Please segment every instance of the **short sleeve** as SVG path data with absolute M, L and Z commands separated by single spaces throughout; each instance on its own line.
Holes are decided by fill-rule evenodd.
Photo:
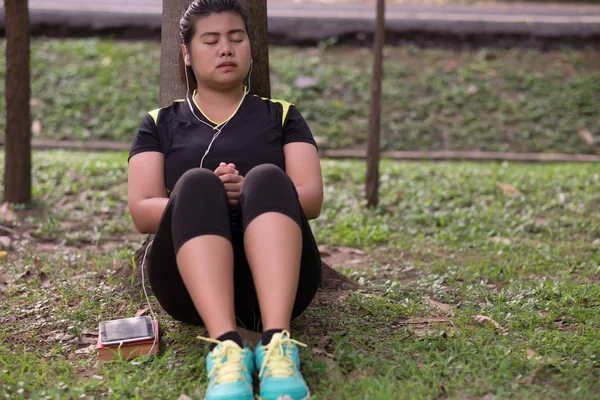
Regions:
M 302 142 L 311 144 L 318 148 L 317 144 L 307 123 L 296 107 L 292 105 L 289 109 L 283 128 L 283 145 L 296 142 Z
M 128 162 L 134 155 L 145 152 L 159 152 L 164 153 L 158 132 L 158 129 L 154 117 L 148 113 L 142 121 L 139 127 L 138 132 L 132 143 L 128 158 Z

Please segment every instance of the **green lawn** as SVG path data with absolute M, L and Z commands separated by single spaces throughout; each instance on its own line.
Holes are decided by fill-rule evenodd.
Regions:
M 594 399 L 600 396 L 600 192 L 600 174 L 597 165 L 552 164 L 542 165 L 450 163 L 382 163 L 382 202 L 376 209 L 366 210 L 362 199 L 364 163 L 323 161 L 326 192 L 325 210 L 313 226 L 325 258 L 333 261 L 335 267 L 362 285 L 358 291 L 322 293 L 307 313 L 294 323 L 295 336 L 310 346 L 302 354 L 304 372 L 315 399 L 505 398 Z M 0 260 L 0 397 L 13 399 L 70 398 L 178 398 L 181 394 L 200 399 L 206 383 L 204 361 L 207 346 L 195 338 L 202 330 L 181 325 L 159 312 L 163 335 L 159 356 L 128 363 L 98 364 L 90 351 L 99 320 L 129 316 L 146 306 L 137 292 L 126 289 L 134 250 L 143 240 L 134 230 L 126 209 L 126 153 L 38 152 L 34 154 L 34 206 L 13 210 L 18 219 L 10 223 L 10 214 L 3 212 L 0 224 L 23 233 L 21 238 L 13 236 L 5 257 Z M 478 315 L 491 318 L 498 324 L 477 322 Z
M 531 152 L 600 153 L 600 51 L 591 49 L 544 52 L 523 49 L 462 51 L 405 47 L 386 48 L 382 143 L 388 150 L 477 150 Z M 160 51 L 159 43 L 104 40 L 38 40 L 33 41 L 33 93 L 34 137 L 59 139 L 85 139 L 131 141 L 144 114 L 157 107 Z M 271 54 L 273 97 L 294 102 L 304 114 L 323 150 L 364 146 L 369 114 L 371 53 L 366 49 L 322 45 L 318 48 L 272 47 Z M 301 90 L 293 85 L 298 77 L 315 79 L 313 86 Z M 0 86 L 0 134 L 4 132 L 4 88 Z M 4 84 L 4 57 L 0 61 L 0 84 Z M 0 51 L 4 53 L 5 45 L 2 41 Z

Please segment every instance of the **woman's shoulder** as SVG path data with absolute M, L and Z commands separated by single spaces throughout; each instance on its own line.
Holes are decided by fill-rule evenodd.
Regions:
M 155 109 L 148 112 L 145 117 L 144 122 L 147 123 L 153 123 L 157 128 L 160 124 L 169 123 L 175 117 L 180 117 L 182 113 L 185 109 L 183 108 L 185 104 L 185 99 L 178 99 L 171 104 L 165 107 Z
M 293 103 L 283 100 L 279 99 L 262 97 L 256 95 L 252 95 L 253 102 L 261 105 L 274 112 L 281 120 L 284 125 L 292 109 L 294 113 L 297 112 L 295 105 Z

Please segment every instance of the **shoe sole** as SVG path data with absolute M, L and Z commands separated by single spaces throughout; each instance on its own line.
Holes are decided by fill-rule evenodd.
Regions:
M 290 396 L 286 395 L 276 398 L 278 399 L 275 400 L 293 400 Z M 310 398 L 310 393 L 308 393 L 308 395 L 302 399 L 300 400 L 309 400 Z

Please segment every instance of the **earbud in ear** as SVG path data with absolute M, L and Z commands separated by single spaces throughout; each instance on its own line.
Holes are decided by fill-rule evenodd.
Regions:
M 190 59 L 189 54 L 186 54 L 185 57 L 185 62 L 187 66 L 188 64 L 188 67 L 190 63 Z

